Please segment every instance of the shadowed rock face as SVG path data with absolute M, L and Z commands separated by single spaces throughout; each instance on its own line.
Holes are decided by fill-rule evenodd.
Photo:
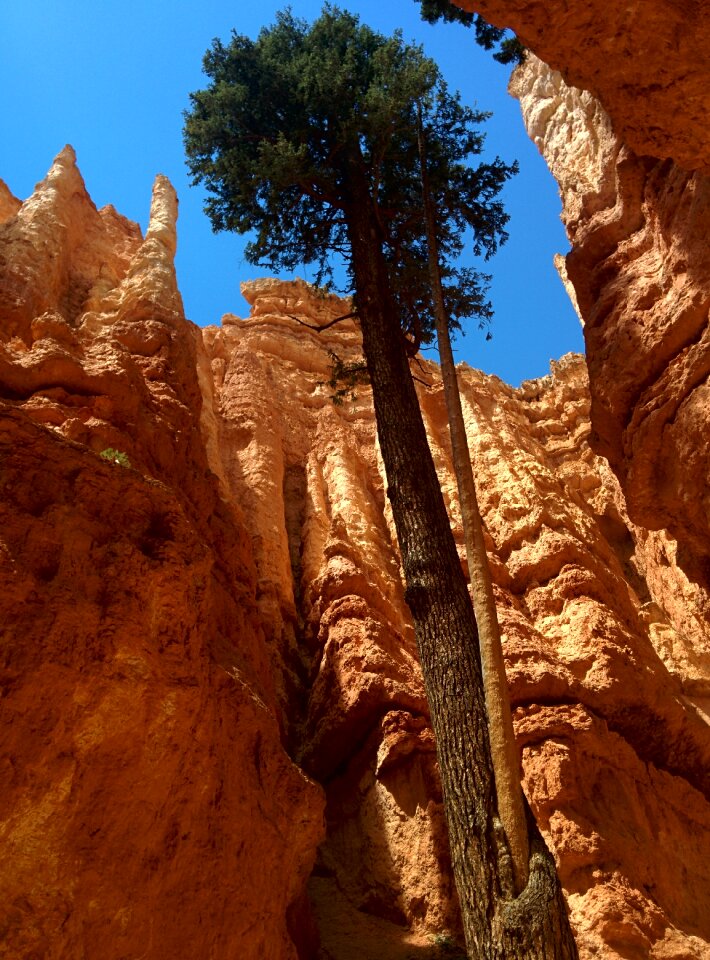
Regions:
M 431 938 L 458 930 L 433 743 L 367 388 L 338 407 L 328 397 L 329 351 L 353 360 L 361 353 L 358 330 L 348 319 L 319 335 L 298 321 L 319 325 L 349 311 L 346 302 L 317 296 L 306 284 L 261 280 L 244 286 L 252 316 L 200 331 L 185 320 L 173 270 L 176 199 L 165 178 L 157 179 L 147 237 L 110 208 L 94 209 L 68 149 L 22 208 L 8 195 L 0 238 L 0 431 L 2 760 L 8 785 L 0 798 L 0 835 L 8 852 L 0 867 L 0 928 L 13 956 L 210 957 L 435 960 L 444 949 Z M 679 958 L 707 956 L 710 877 L 710 639 L 702 589 L 680 562 L 670 534 L 631 522 L 616 475 L 590 445 L 589 388 L 583 359 L 570 356 L 553 365 L 552 375 L 515 389 L 471 369 L 461 369 L 464 409 L 487 533 L 527 795 L 556 856 L 583 956 Z M 439 371 L 425 361 L 418 373 L 422 410 L 457 542 L 463 543 Z M 101 458 L 107 447 L 127 454 L 130 468 Z M 606 198 L 604 154 L 594 183 Z

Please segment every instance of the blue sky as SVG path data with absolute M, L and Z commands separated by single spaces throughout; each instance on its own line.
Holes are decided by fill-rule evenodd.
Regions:
M 215 36 L 227 40 L 232 28 L 253 37 L 285 4 L 271 0 L 216 0 L 159 2 L 155 0 L 8 0 L 0 6 L 0 88 L 4 93 L 0 122 L 0 176 L 22 200 L 29 195 L 65 143 L 73 144 L 88 189 L 97 207 L 112 202 L 120 212 L 146 226 L 153 178 L 159 172 L 170 177 L 180 198 L 178 277 L 188 317 L 200 325 L 216 323 L 225 311 L 244 316 L 248 309 L 239 292 L 240 281 L 269 273 L 243 261 L 243 239 L 231 234 L 213 234 L 202 208 L 203 192 L 190 186 L 182 148 L 182 111 L 188 107 L 188 93 L 205 85 L 200 59 Z M 350 0 L 341 4 L 383 34 L 402 28 L 405 39 L 420 43 L 439 65 L 450 87 L 461 90 L 464 102 L 495 114 L 488 122 L 485 160 L 499 154 L 507 163 L 517 158 L 522 172 L 505 188 L 504 199 L 510 216 L 508 244 L 482 269 L 494 275 L 491 293 L 495 314 L 490 342 L 475 328 L 456 342 L 457 358 L 513 383 L 548 373 L 549 360 L 571 350 L 583 350 L 581 328 L 552 264 L 553 254 L 569 249 L 559 218 L 560 205 L 556 186 L 543 161 L 525 134 L 518 103 L 505 93 L 509 71 L 476 46 L 469 31 L 457 25 L 428 26 L 419 19 L 418 4 L 410 0 Z M 294 13 L 310 21 L 320 13 L 321 0 L 291 0 Z

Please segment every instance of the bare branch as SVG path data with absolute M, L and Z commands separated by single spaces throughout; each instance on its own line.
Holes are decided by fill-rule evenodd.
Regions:
M 286 315 L 298 323 L 318 332 L 324 331 L 333 326 L 340 321 L 357 316 L 355 310 L 337 317 L 330 321 L 322 325 L 317 325 L 311 324 L 289 313 Z
M 415 356 L 415 360 L 420 369 L 423 373 L 425 373 L 423 365 L 421 360 L 419 356 Z

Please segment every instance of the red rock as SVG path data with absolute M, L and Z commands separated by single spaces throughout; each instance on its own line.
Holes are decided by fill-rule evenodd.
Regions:
M 327 836 L 311 888 L 327 956 L 349 957 L 338 928 L 359 929 L 363 943 L 382 941 L 381 922 L 389 922 L 387 955 L 406 956 L 410 935 L 431 936 L 456 929 L 435 763 L 407 612 L 402 601 L 392 523 L 385 501 L 367 388 L 338 408 L 327 399 L 328 350 L 353 360 L 360 349 L 349 321 L 318 336 L 297 321 L 325 323 L 348 307 L 309 298 L 305 285 L 262 280 L 245 290 L 254 304 L 250 319 L 225 318 L 221 329 L 204 333 L 215 371 L 215 412 L 224 474 L 245 515 L 252 539 L 269 630 L 285 650 L 294 642 L 306 653 L 301 685 L 305 705 L 301 753 L 305 765 L 327 787 Z M 710 937 L 703 915 L 705 901 L 692 916 L 671 897 L 657 907 L 648 879 L 663 869 L 648 824 L 639 850 L 614 835 L 608 846 L 596 848 L 578 822 L 581 815 L 605 829 L 606 818 L 635 819 L 622 789 L 606 798 L 600 810 L 579 785 L 587 762 L 601 783 L 617 778 L 613 748 L 628 759 L 630 783 L 641 768 L 658 771 L 639 787 L 658 808 L 691 795 L 698 811 L 692 834 L 704 853 L 691 861 L 692 886 L 705 889 L 710 825 L 707 777 L 710 746 L 707 724 L 696 709 L 709 689 L 707 626 L 688 621 L 687 583 L 675 566 L 666 567 L 658 541 L 629 522 L 618 483 L 607 464 L 589 449 L 589 398 L 583 361 L 569 357 L 555 365 L 553 376 L 514 389 L 465 367 L 461 371 L 465 413 L 475 455 L 504 632 L 511 688 L 523 744 L 529 721 L 539 750 L 524 750 L 526 785 L 560 863 L 584 957 L 604 948 L 612 958 L 644 940 L 654 956 L 663 956 L 669 942 L 690 950 Z M 431 385 L 420 393 L 424 418 L 459 544 L 462 540 L 441 386 L 435 366 L 426 362 L 418 374 Z M 541 768 L 538 757 L 555 757 L 560 733 L 548 723 L 560 711 L 569 713 L 567 752 L 576 759 L 550 779 L 552 759 Z M 641 862 L 648 889 L 636 887 Z M 353 907 L 370 918 L 355 926 Z M 377 956 L 376 948 L 361 947 L 363 957 Z M 611 912 L 624 920 L 613 927 Z
M 2 938 L 7 957 L 180 957 L 195 956 L 296 957 L 288 920 L 300 903 L 321 834 L 322 792 L 290 761 L 284 750 L 255 599 L 254 567 L 239 515 L 221 500 L 200 434 L 201 395 L 196 371 L 198 339 L 183 315 L 173 269 L 175 196 L 166 180 L 157 180 L 147 238 L 111 209 L 94 210 L 68 149 L 57 160 L 47 180 L 2 230 L 1 452 L 2 722 L 0 828 L 5 854 L 0 872 Z M 108 446 L 127 454 L 130 468 L 98 456 Z
M 702 620 L 710 615 L 710 490 L 705 480 L 710 470 L 707 434 L 710 427 L 710 293 L 707 285 L 710 257 L 705 239 L 710 228 L 710 181 L 698 174 L 689 174 L 670 163 L 636 157 L 614 134 L 610 120 L 591 95 L 567 87 L 561 78 L 533 57 L 513 78 L 513 91 L 520 97 L 528 129 L 559 183 L 564 204 L 563 216 L 573 248 L 566 260 L 566 272 L 573 285 L 584 325 L 592 404 L 593 444 L 608 459 L 620 479 L 631 519 L 649 530 L 667 530 L 677 543 L 676 559 L 690 581 L 697 585 L 694 603 Z
M 10 191 L 4 181 L 0 180 L 0 224 L 14 216 L 21 206 L 21 201 L 16 198 Z
M 338 407 L 329 397 L 329 349 L 350 360 L 361 353 L 357 327 L 346 319 L 320 335 L 307 327 L 348 312 L 349 303 L 317 296 L 306 284 L 263 280 L 245 286 L 253 315 L 200 331 L 185 321 L 174 273 L 176 197 L 165 179 L 157 180 L 147 238 L 112 210 L 94 210 L 70 154 L 65 151 L 36 195 L 0 228 L 0 314 L 2 601 L 2 759 L 8 786 L 0 798 L 2 928 L 12 956 L 97 956 L 307 958 L 320 948 L 327 959 L 437 957 L 436 937 L 457 937 L 458 925 L 433 744 L 367 387 Z M 583 958 L 704 957 L 708 949 L 710 834 L 710 639 L 700 586 L 686 575 L 669 534 L 631 522 L 617 476 L 591 446 L 590 397 L 584 362 L 571 355 L 554 364 L 551 376 L 515 388 L 461 367 L 464 411 L 475 461 L 528 797 L 556 856 Z M 423 361 L 419 389 L 423 414 L 458 544 L 463 543 L 439 371 Z M 108 446 L 129 456 L 130 468 L 100 457 Z M 593 176 L 607 175 L 606 152 Z M 584 203 L 575 212 L 583 235 Z
M 565 0 L 453 0 L 461 8 L 476 11 L 498 27 L 511 27 L 535 54 L 563 76 L 567 84 L 592 92 L 612 118 L 615 131 L 636 154 L 672 159 L 687 170 L 702 170 L 710 174 L 710 133 L 706 120 L 710 107 L 710 64 L 707 11 L 703 3 L 678 3 L 673 0 L 632 1 L 621 4 L 603 2 L 570 3 Z

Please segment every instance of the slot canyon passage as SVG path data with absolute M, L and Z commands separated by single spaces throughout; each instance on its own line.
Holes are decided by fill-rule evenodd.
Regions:
M 260 279 L 243 285 L 252 313 L 202 330 L 185 319 L 174 269 L 178 198 L 164 176 L 156 179 L 146 235 L 111 206 L 95 209 L 69 147 L 24 204 L 0 185 L 0 602 L 1 646 L 0 958 L 430 960 L 454 956 L 458 927 L 433 742 L 367 388 L 339 407 L 328 398 L 329 349 L 350 360 L 360 355 L 359 332 L 349 320 L 318 335 L 293 319 L 321 325 L 344 311 L 342 300 L 318 298 L 305 283 Z M 600 3 L 477 0 L 470 5 L 498 25 L 512 26 L 533 52 L 511 80 L 529 131 L 560 186 L 572 250 L 558 267 L 584 322 L 586 357 L 568 355 L 553 363 L 550 375 L 515 388 L 464 366 L 459 371 L 500 621 L 526 795 L 558 865 L 582 959 L 704 960 L 710 956 L 710 494 L 708 478 L 710 248 L 708 22 L 702 3 Z M 439 368 L 423 360 L 417 391 L 457 544 L 463 541 Z M 129 467 L 100 458 L 107 447 L 127 454 Z

